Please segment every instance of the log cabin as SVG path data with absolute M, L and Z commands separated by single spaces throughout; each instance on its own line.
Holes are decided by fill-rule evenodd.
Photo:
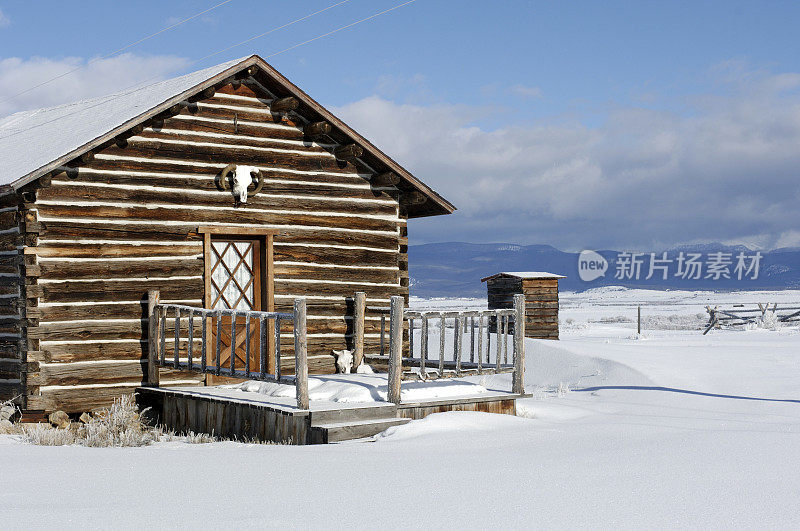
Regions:
M 280 74 L 260 57 L 253 55 L 169 80 L 63 106 L 17 113 L 0 120 L 0 401 L 13 398 L 32 415 L 58 410 L 75 413 L 103 406 L 141 385 L 147 371 L 147 290 L 160 290 L 161 301 L 211 308 L 218 307 L 290 312 L 294 297 L 306 297 L 308 308 L 308 364 L 312 373 L 334 372 L 332 350 L 351 347 L 353 293 L 365 292 L 367 306 L 387 306 L 392 295 L 408 296 L 407 219 L 448 214 L 456 208 Z M 206 375 L 161 369 L 162 385 L 199 385 Z M 380 316 L 366 313 L 364 349 L 375 349 L 379 339 Z M 290 345 L 285 351 L 287 368 L 292 365 Z

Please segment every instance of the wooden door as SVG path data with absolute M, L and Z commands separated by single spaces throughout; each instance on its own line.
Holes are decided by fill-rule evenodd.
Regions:
M 210 239 L 210 254 L 206 257 L 208 264 L 210 293 L 208 295 L 210 309 L 261 310 L 263 297 L 262 288 L 262 281 L 264 269 L 261 240 L 257 238 L 224 237 Z M 221 366 L 230 368 L 232 355 L 235 370 L 245 370 L 247 357 L 246 340 L 246 318 L 238 315 L 236 323 L 235 341 L 233 337 L 232 317 L 227 316 L 220 318 Z M 260 329 L 258 319 L 250 319 L 250 371 L 259 371 Z M 217 323 L 213 322 L 211 328 L 212 351 L 216 348 L 217 336 Z M 215 354 L 212 362 L 216 364 Z

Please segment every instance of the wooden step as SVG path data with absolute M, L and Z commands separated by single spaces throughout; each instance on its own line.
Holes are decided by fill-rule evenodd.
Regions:
M 311 426 L 313 427 L 337 423 L 357 422 L 378 419 L 393 418 L 397 416 L 397 407 L 394 403 L 383 402 L 368 406 L 344 407 L 335 409 L 315 410 L 311 410 Z
M 374 436 L 390 427 L 407 423 L 411 419 L 403 418 L 379 418 L 354 422 L 345 422 L 325 424 L 311 428 L 312 442 L 321 444 L 351 440 Z

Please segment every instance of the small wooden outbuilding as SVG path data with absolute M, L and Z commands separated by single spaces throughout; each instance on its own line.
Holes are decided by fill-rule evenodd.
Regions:
M 364 292 L 368 306 L 387 306 L 392 295 L 408 297 L 407 221 L 412 218 L 452 213 L 455 207 L 255 55 L 172 79 L 103 97 L 47 109 L 24 111 L 0 120 L 0 400 L 15 397 L 27 410 L 78 412 L 105 405 L 141 385 L 147 371 L 147 291 L 159 289 L 162 302 L 214 309 L 289 311 L 295 297 L 308 300 L 308 369 L 316 373 L 334 372 L 333 350 L 353 347 L 353 293 Z M 195 385 L 202 382 L 203 374 L 162 369 L 162 384 Z M 365 348 L 379 348 L 380 315 L 366 315 Z M 221 338 L 228 355 L 239 363 L 246 346 L 235 336 Z M 284 330 L 286 349 L 281 351 L 281 366 L 294 366 L 289 328 Z
M 530 338 L 551 339 L 559 339 L 558 314 L 558 281 L 565 276 L 544 272 L 502 272 L 482 279 L 487 284 L 488 304 L 488 309 L 505 309 L 513 307 L 513 298 L 515 294 L 524 294 L 526 306 L 526 321 L 525 336 Z

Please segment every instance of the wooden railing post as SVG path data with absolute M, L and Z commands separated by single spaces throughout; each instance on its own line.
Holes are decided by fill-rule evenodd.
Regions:
M 388 381 L 387 400 L 396 404 L 400 404 L 401 398 L 402 345 L 403 331 L 403 326 L 404 298 L 401 296 L 391 296 L 390 324 L 390 347 L 388 371 Z
M 514 309 L 515 313 L 514 328 L 514 370 L 513 377 L 512 392 L 518 394 L 524 394 L 525 343 L 525 294 L 516 294 L 514 297 Z
M 158 344 L 159 317 L 156 308 L 160 300 L 160 291 L 151 289 L 148 293 L 148 361 L 146 385 L 150 387 L 158 387 L 160 382 L 159 379 L 158 354 Z
M 354 338 L 353 367 L 354 371 L 361 365 L 364 355 L 364 340 L 365 320 L 366 296 L 366 292 L 355 292 L 354 301 L 354 323 L 353 330 Z
M 308 380 L 307 347 L 306 322 L 306 299 L 297 297 L 294 301 L 293 317 L 294 333 L 295 355 L 295 374 L 297 407 L 300 409 L 309 409 Z

